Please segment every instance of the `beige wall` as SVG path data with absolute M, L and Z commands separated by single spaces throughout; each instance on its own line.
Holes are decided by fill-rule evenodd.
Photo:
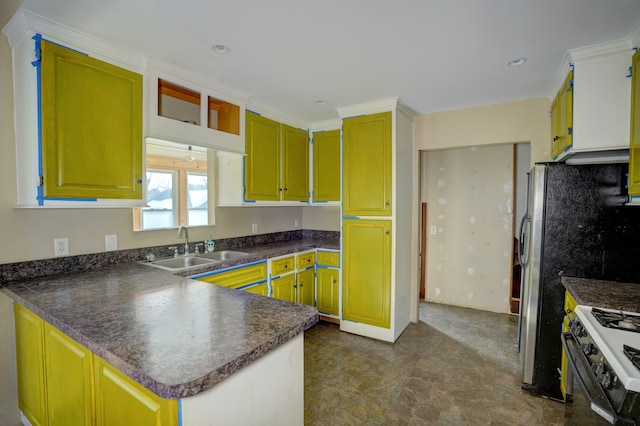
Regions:
M 513 102 L 466 109 L 429 114 L 416 117 L 414 131 L 416 150 L 431 150 L 472 146 L 491 145 L 505 143 L 531 142 L 531 162 L 550 161 L 550 100 L 546 98 L 539 98 L 522 101 Z
M 536 162 L 550 160 L 550 98 L 539 98 L 527 100 L 423 115 L 415 117 L 414 126 L 414 168 L 422 173 L 424 179 L 431 169 L 425 170 L 425 161 L 420 160 L 420 151 L 442 151 L 439 155 L 446 155 L 446 150 L 473 147 L 508 145 L 521 142 L 530 143 L 530 159 L 531 165 Z M 427 286 L 432 292 L 428 297 L 441 302 L 475 307 L 503 312 L 508 312 L 508 306 L 504 301 L 509 295 L 509 288 L 504 286 L 504 277 L 495 277 L 496 281 L 486 281 L 475 274 L 478 286 L 489 286 L 481 291 L 494 295 L 498 306 L 476 301 L 470 302 L 468 297 L 470 293 L 478 294 L 466 284 L 458 282 L 460 272 L 450 268 L 444 271 L 436 271 L 439 255 L 430 249 L 427 253 L 427 270 L 430 275 Z M 502 272 L 511 261 L 502 257 L 504 249 L 481 244 L 474 246 L 474 256 L 492 262 L 490 266 Z M 420 229 L 419 222 L 420 202 L 426 199 L 426 183 L 423 179 L 414 188 L 414 194 L 418 194 L 414 200 L 414 232 L 416 240 Z M 464 234 L 469 224 L 455 220 L 443 223 L 450 232 L 453 227 L 455 232 Z M 458 296 L 434 296 L 434 288 L 440 288 L 440 294 L 448 292 L 459 292 Z M 500 197 L 503 193 L 500 185 L 492 196 Z M 473 259 L 466 252 L 462 254 L 468 262 Z M 453 189 L 449 185 L 444 193 L 452 193 Z M 473 204 L 461 208 L 472 209 L 477 207 Z M 418 283 L 414 282 L 415 293 L 418 293 Z M 497 295 L 495 286 L 503 286 Z M 496 163 L 496 168 L 506 164 Z M 480 206 L 485 201 L 476 200 Z M 512 162 L 512 155 L 506 161 Z M 415 262 L 417 266 L 417 253 Z

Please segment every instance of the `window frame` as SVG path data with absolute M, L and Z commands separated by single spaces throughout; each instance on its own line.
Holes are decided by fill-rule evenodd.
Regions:
M 207 177 L 207 185 L 211 185 L 206 161 L 196 159 L 191 161 L 183 158 L 179 158 L 156 155 L 146 155 L 146 170 L 163 170 L 172 171 L 177 173 L 177 184 L 176 189 L 178 194 L 177 199 L 177 218 L 178 222 L 174 227 L 178 227 L 182 225 L 188 226 L 188 207 L 187 198 L 188 184 L 187 173 L 192 172 L 203 174 Z M 136 207 L 134 210 L 134 231 L 143 231 L 157 229 L 170 229 L 168 228 L 143 228 L 142 214 L 143 208 Z M 208 197 L 208 204 L 210 201 L 210 197 Z M 200 227 L 205 225 L 196 225 Z

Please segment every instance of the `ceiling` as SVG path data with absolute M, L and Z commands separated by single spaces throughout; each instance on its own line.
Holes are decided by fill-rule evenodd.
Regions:
M 629 37 L 640 21 L 640 1 L 635 0 L 235 0 L 26 0 L 22 7 L 34 13 L 149 56 L 184 67 L 217 87 L 222 87 L 249 99 L 250 103 L 268 106 L 308 123 L 338 118 L 335 108 L 395 97 L 420 114 L 547 96 L 567 50 Z M 228 45 L 232 51 L 225 55 L 214 53 L 210 47 L 215 44 Z M 508 67 L 507 62 L 518 57 L 527 57 L 526 64 Z

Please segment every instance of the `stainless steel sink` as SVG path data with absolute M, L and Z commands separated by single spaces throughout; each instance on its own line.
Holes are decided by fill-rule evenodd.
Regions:
M 248 255 L 248 253 L 236 251 L 227 250 L 225 251 L 220 251 L 208 252 L 198 255 L 201 258 L 210 259 L 215 261 L 219 261 L 230 260 L 243 257 Z
M 158 260 L 157 261 L 145 263 L 145 264 L 156 267 L 168 270 L 175 271 L 185 269 L 196 266 L 200 266 L 208 264 L 215 263 L 215 260 L 192 256 L 181 256 L 181 257 Z
M 228 250 L 226 251 L 219 251 L 209 252 L 192 256 L 183 256 L 172 258 L 158 260 L 150 262 L 142 262 L 143 264 L 171 271 L 175 272 L 199 266 L 221 262 L 226 260 L 230 260 L 243 257 L 248 255 L 248 253 Z

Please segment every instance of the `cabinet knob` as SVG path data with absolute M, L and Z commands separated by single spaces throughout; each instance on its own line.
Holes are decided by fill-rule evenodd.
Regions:
M 554 136 L 553 141 L 556 141 L 560 139 L 560 137 L 558 136 Z
M 386 231 L 385 234 L 388 235 L 390 234 L 390 231 Z
M 390 206 L 390 201 L 386 201 L 385 205 L 388 206 Z
M 337 280 L 334 279 L 333 282 L 334 284 L 337 283 Z

